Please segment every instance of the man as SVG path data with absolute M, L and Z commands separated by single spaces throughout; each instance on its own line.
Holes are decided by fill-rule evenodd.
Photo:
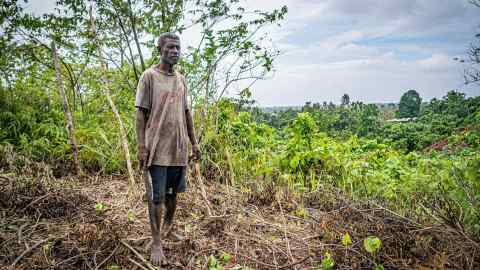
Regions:
M 139 161 L 144 170 L 148 200 L 149 215 L 152 234 L 151 261 L 154 265 L 168 265 L 162 246 L 162 238 L 168 236 L 177 236 L 172 232 L 176 203 L 176 196 L 178 192 L 184 192 L 186 188 L 186 168 L 188 161 L 188 138 L 192 144 L 193 158 L 200 159 L 200 152 L 195 138 L 192 117 L 187 102 L 187 90 L 184 77 L 173 69 L 180 59 L 180 41 L 177 35 L 170 33 L 165 33 L 159 37 L 157 45 L 161 58 L 160 64 L 152 66 L 143 73 L 138 84 L 135 103 L 137 108 L 136 121 L 136 126 L 138 145 Z M 163 205 L 166 209 L 162 225 Z M 148 177 L 149 173 L 151 177 L 151 183 Z

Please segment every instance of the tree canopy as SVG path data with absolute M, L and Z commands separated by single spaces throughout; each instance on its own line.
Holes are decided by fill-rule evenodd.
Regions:
M 398 117 L 403 118 L 410 118 L 419 116 L 421 103 L 422 101 L 420 97 L 420 96 L 416 90 L 409 90 L 403 94 L 400 100 L 399 106 Z

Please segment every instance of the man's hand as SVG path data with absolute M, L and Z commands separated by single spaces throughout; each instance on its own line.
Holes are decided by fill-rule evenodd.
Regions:
M 148 119 L 147 114 L 148 116 L 148 110 L 139 107 L 137 110 L 136 119 L 136 131 L 138 147 L 138 156 L 140 168 L 145 169 L 146 169 L 148 161 L 148 151 L 145 146 L 145 144 L 146 136 L 145 138 L 146 123 Z
M 197 161 L 201 159 L 201 154 L 198 144 L 194 144 L 192 145 L 193 159 Z
M 148 152 L 146 148 L 144 147 L 139 147 L 138 154 L 139 162 L 141 167 L 144 169 L 147 167 L 148 157 Z

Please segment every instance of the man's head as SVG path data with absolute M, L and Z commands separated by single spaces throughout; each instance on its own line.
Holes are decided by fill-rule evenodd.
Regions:
M 179 61 L 180 57 L 180 41 L 179 37 L 175 34 L 171 33 L 163 33 L 159 38 L 157 44 L 157 48 L 160 54 L 162 63 L 170 64 L 171 65 L 175 65 Z

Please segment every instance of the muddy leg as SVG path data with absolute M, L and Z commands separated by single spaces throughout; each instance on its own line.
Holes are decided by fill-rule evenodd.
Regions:
M 176 202 L 177 204 L 176 194 L 166 194 L 166 199 L 165 203 L 166 209 L 165 220 L 164 218 L 165 226 L 166 228 L 171 227 L 173 224 L 174 215 L 176 210 Z
M 151 260 L 152 264 L 164 266 L 168 264 L 163 251 L 163 247 L 161 241 L 161 233 L 160 229 L 161 223 L 161 219 L 163 215 L 163 206 L 161 202 L 153 203 L 152 187 L 150 174 L 147 168 L 144 172 L 144 178 L 146 190 L 146 196 L 148 199 L 148 208 L 152 237 L 151 256 Z
M 160 229 L 161 225 L 161 221 L 163 214 L 163 206 L 161 202 L 157 204 L 153 204 L 153 208 L 155 215 L 155 220 L 151 221 L 152 233 L 152 239 L 153 241 L 151 249 L 151 260 L 152 264 L 156 265 L 165 266 L 169 264 L 164 254 L 161 236 L 161 231 Z

